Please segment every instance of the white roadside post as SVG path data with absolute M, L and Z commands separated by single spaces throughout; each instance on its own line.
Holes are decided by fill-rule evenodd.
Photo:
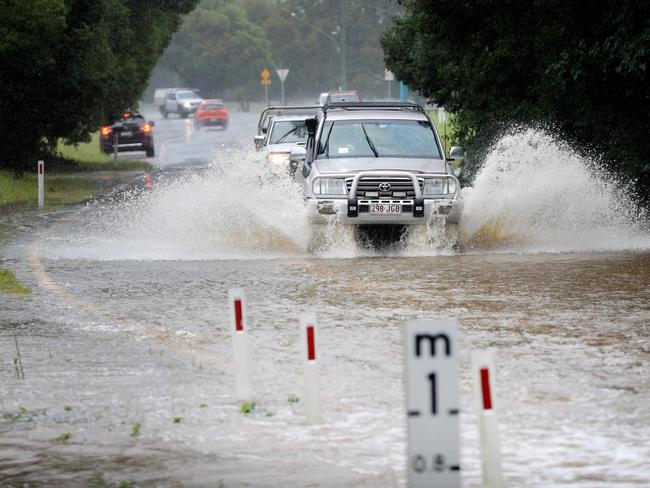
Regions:
M 390 71 L 391 70 L 385 69 L 384 76 L 384 81 L 386 82 L 387 90 L 387 98 L 389 101 L 392 97 L 392 83 L 395 79 L 395 78 L 394 74 Z
M 458 321 L 451 319 L 411 320 L 406 323 L 405 343 L 406 347 L 406 373 L 408 453 L 408 479 L 410 488 L 428 487 L 445 488 L 460 488 L 459 439 L 459 378 L 458 355 Z
M 252 396 L 252 391 L 250 375 L 250 369 L 249 350 L 246 315 L 246 308 L 244 291 L 240 288 L 229 289 L 228 298 L 230 311 L 235 370 L 236 396 L 238 400 L 245 401 L 250 401 Z
M 316 353 L 316 330 L 317 328 L 316 317 L 314 313 L 305 313 L 300 316 L 301 342 L 303 345 L 303 357 L 305 358 L 304 381 L 304 403 L 306 420 L 308 424 L 317 424 L 321 422 L 320 396 L 320 376 L 319 365 Z
M 38 207 L 43 209 L 45 200 L 44 187 L 44 161 L 39 159 L 37 166 L 38 193 Z
M 290 69 L 277 69 L 276 71 L 279 78 L 280 78 L 281 84 L 281 105 L 284 106 L 285 104 L 285 82 L 286 78 L 289 73 Z
M 493 351 L 474 351 L 472 358 L 472 372 L 474 379 L 479 418 L 480 440 L 482 462 L 483 486 L 487 488 L 500 488 L 504 486 L 502 474 L 500 446 L 497 417 L 493 393 L 494 375 Z

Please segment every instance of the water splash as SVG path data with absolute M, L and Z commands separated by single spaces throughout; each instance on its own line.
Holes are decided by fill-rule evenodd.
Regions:
M 198 172 L 189 170 L 172 178 L 155 179 L 152 191 L 133 190 L 117 202 L 110 204 L 91 205 L 83 218 L 66 229 L 66 242 L 49 242 L 48 256 L 106 260 L 137 259 L 161 260 L 172 259 L 258 259 L 300 255 L 304 253 L 310 239 L 310 229 L 299 188 L 288 176 L 272 174 L 265 168 L 257 155 L 235 150 L 221 152 L 208 169 Z
M 551 252 L 644 249 L 650 248 L 650 237 L 644 228 L 646 217 L 632 196 L 631 183 L 602 170 L 593 162 L 579 155 L 551 135 L 542 131 L 529 129 L 515 132 L 501 139 L 489 154 L 472 187 L 463 190 L 464 211 L 461 223 L 462 242 L 465 248 L 526 252 Z
M 411 227 L 394 246 L 376 250 L 359 240 L 354 227 L 341 225 L 334 217 L 328 225 L 316 228 L 308 222 L 300 187 L 286 175 L 268 173 L 258 153 L 231 149 L 221 149 L 208 169 L 188 172 L 157 180 L 152 191 L 133 190 L 118 202 L 90 205 L 84 215 L 49 233 L 45 253 L 47 257 L 101 260 L 143 260 L 268 259 L 309 255 L 330 258 L 382 255 L 420 256 L 453 254 L 459 252 L 549 252 L 650 249 L 650 233 L 643 228 L 646 218 L 630 196 L 630 184 L 604 172 L 547 133 L 534 130 L 523 130 L 504 137 L 489 154 L 472 187 L 463 189 L 464 210 L 460 225 L 444 227 L 443 219 L 435 217 L 425 225 Z

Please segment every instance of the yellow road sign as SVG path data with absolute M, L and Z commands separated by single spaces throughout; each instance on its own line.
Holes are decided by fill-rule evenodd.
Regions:
M 261 71 L 261 73 L 260 74 L 263 80 L 265 81 L 269 80 L 271 74 L 269 70 L 265 68 Z
M 261 84 L 264 85 L 269 85 L 273 82 L 269 79 L 263 79 L 262 81 L 261 79 Z

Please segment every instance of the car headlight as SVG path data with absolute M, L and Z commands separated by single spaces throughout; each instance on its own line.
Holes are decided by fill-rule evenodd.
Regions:
M 424 180 L 423 195 L 445 195 L 454 194 L 456 191 L 456 181 L 452 178 L 428 178 Z
M 346 193 L 345 180 L 340 178 L 320 178 L 315 181 L 313 188 L 314 194 L 329 195 L 345 195 Z
M 289 154 L 285 153 L 272 153 L 267 155 L 267 159 L 269 163 L 270 163 L 274 166 L 288 166 L 289 162 Z
M 189 101 L 185 101 L 187 102 L 184 102 L 184 107 L 187 108 L 191 108 L 191 103 Z

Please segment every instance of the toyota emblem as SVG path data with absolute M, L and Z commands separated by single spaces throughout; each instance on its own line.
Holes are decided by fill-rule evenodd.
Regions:
M 382 183 L 380 184 L 379 185 L 379 190 L 380 190 L 384 192 L 390 191 L 391 187 L 392 186 L 388 183 Z

